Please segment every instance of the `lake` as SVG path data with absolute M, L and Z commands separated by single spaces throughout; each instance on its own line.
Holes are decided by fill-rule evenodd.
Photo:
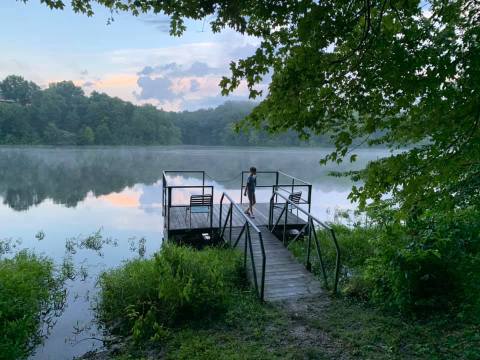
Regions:
M 240 171 L 255 165 L 258 170 L 281 170 L 313 184 L 312 201 L 312 212 L 320 219 L 331 221 L 336 209 L 354 209 L 347 197 L 351 184 L 349 179 L 328 176 L 329 172 L 349 170 L 363 166 L 368 162 L 388 154 L 386 150 L 358 150 L 359 158 L 355 164 L 320 166 L 319 161 L 330 149 L 306 148 L 152 147 L 51 148 L 45 147 L 1 147 L 0 152 L 0 214 L 1 222 L 0 239 L 12 238 L 22 243 L 18 246 L 52 257 L 60 264 L 65 257 L 71 258 L 75 265 L 87 273 L 68 283 L 68 304 L 43 345 L 38 348 L 32 359 L 69 359 L 101 345 L 93 319 L 91 301 L 95 295 L 95 280 L 100 271 L 119 265 L 125 260 L 142 255 L 149 256 L 160 248 L 163 236 L 163 224 L 161 202 L 163 170 L 205 170 L 217 194 L 224 190 L 238 197 L 240 192 Z M 79 247 L 72 249 L 67 246 L 96 232 L 107 242 L 102 249 L 95 250 Z M 179 183 L 192 180 L 179 177 L 175 179 Z M 256 200 L 266 203 L 267 194 Z

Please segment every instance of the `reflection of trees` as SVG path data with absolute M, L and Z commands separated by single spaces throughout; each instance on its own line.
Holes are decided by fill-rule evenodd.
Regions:
M 18 211 L 25 210 L 48 199 L 72 208 L 90 192 L 97 196 L 121 191 L 126 187 L 139 183 L 151 184 L 161 179 L 163 169 L 194 170 L 204 170 L 215 179 L 231 179 L 237 177 L 234 181 L 220 183 L 227 189 L 238 188 L 240 183 L 239 172 L 254 164 L 259 170 L 275 170 L 280 169 L 295 176 L 311 182 L 324 191 L 331 189 L 347 189 L 352 185 L 348 179 L 340 179 L 327 176 L 330 170 L 344 170 L 348 168 L 321 167 L 318 162 L 326 150 L 310 149 L 295 150 L 273 149 L 255 151 L 243 149 L 216 148 L 212 149 L 200 148 L 171 148 L 153 147 L 147 148 L 6 148 L 0 149 L 0 193 L 5 204 Z M 377 158 L 378 152 L 365 152 L 366 159 Z

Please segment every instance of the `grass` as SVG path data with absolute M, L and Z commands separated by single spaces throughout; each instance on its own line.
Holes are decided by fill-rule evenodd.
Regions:
M 32 352 L 35 346 L 41 343 L 51 321 L 56 312 L 61 310 L 65 294 L 62 290 L 62 280 L 56 277 L 53 264 L 50 259 L 32 254 L 22 250 L 10 259 L 0 259 L 0 359 L 20 359 L 27 358 Z
M 380 311 L 365 304 L 355 303 L 348 299 L 334 299 L 324 317 L 320 318 L 312 318 L 308 320 L 314 328 L 323 330 L 330 334 L 332 338 L 339 338 L 351 356 L 363 359 L 480 359 L 480 324 L 469 323 L 446 316 L 433 317 L 427 320 L 417 320 L 407 319 Z

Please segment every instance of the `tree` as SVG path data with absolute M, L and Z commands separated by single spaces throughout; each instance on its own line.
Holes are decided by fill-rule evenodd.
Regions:
M 447 1 L 354 0 L 316 1 L 312 0 L 290 1 L 210 1 L 202 0 L 175 2 L 146 0 L 126 1 L 96 0 L 99 4 L 119 11 L 164 13 L 171 16 L 171 34 L 180 35 L 185 28 L 183 18 L 198 19 L 209 18 L 213 32 L 229 27 L 241 33 L 261 37 L 261 44 L 254 55 L 231 64 L 231 75 L 220 83 L 225 95 L 239 86 L 241 80 L 245 80 L 253 98 L 261 93 L 255 87 L 268 72 L 273 73 L 268 95 L 243 124 L 267 128 L 271 133 L 292 129 L 306 139 L 312 134 L 330 134 L 337 148 L 323 160 L 340 162 L 348 155 L 354 160 L 352 144 L 355 138 L 361 138 L 370 145 L 381 144 L 392 149 L 408 149 L 390 157 L 371 163 L 366 169 L 352 174 L 355 180 L 363 180 L 363 185 L 354 188 L 351 197 L 364 205 L 370 200 L 380 203 L 383 195 L 389 192 L 405 214 L 415 213 L 420 209 L 468 207 L 480 203 L 480 153 L 480 2 L 467 0 Z M 74 10 L 93 15 L 92 1 L 71 1 Z M 46 1 L 47 6 L 63 9 L 63 1 Z
M 95 135 L 92 129 L 88 126 L 86 126 L 81 133 L 79 137 L 78 142 L 81 145 L 90 145 L 94 144 L 95 140 Z
M 10 75 L 3 80 L 0 84 L 0 92 L 4 98 L 8 100 L 12 100 L 18 102 L 23 105 L 30 103 L 34 94 L 41 89 L 34 83 L 30 81 L 26 81 L 23 77 L 14 75 Z

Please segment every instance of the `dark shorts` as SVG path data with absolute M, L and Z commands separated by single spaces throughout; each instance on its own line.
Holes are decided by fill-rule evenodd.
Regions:
M 256 203 L 255 192 L 253 191 L 247 191 L 247 193 L 250 204 L 252 204 L 252 205 Z

